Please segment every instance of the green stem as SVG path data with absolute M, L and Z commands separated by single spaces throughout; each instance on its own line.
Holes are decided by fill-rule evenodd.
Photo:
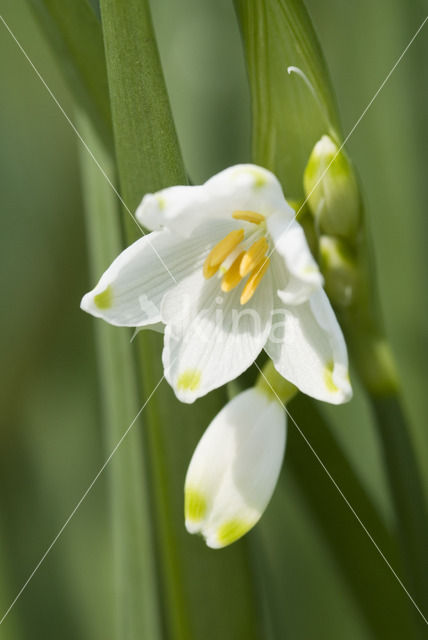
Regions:
M 183 488 L 185 473 L 192 451 L 204 428 L 220 409 L 224 399 L 220 391 L 198 401 L 197 409 L 178 403 L 170 388 L 164 382 L 147 406 L 149 423 L 147 431 L 153 505 L 157 530 L 157 543 L 166 637 L 178 640 L 203 637 L 207 640 L 242 638 L 253 640 L 257 637 L 257 610 L 248 568 L 248 559 L 244 543 L 220 554 L 206 550 L 201 541 L 185 533 L 183 513 Z M 132 213 L 144 194 L 168 186 L 187 182 L 167 97 L 147 0 L 100 0 L 115 142 L 122 195 Z M 160 335 L 141 331 L 136 341 L 140 349 L 140 364 L 146 396 L 160 380 L 162 373 Z M 135 239 L 138 228 L 134 225 L 128 228 L 128 241 Z
M 314 455 L 294 425 L 290 423 L 287 461 L 313 517 L 328 541 L 332 553 L 371 628 L 379 638 L 401 638 L 411 636 L 411 619 L 412 605 L 368 536 L 321 465 L 314 460 Z M 402 574 L 399 551 L 395 539 L 387 529 L 370 497 L 337 442 L 329 426 L 313 401 L 298 396 L 290 405 L 292 416 L 355 511 L 358 517 L 398 574 Z M 335 518 L 327 517 L 332 512 Z
M 143 194 L 177 182 L 185 183 L 186 179 L 167 97 L 148 4 L 145 0 L 130 0 L 125 3 L 118 0 L 101 0 L 101 10 L 117 160 L 123 196 L 129 211 L 134 212 Z M 150 465 L 158 550 L 166 617 L 166 627 L 172 638 L 183 639 L 190 637 L 190 624 L 188 618 L 188 607 L 183 598 L 183 569 L 178 555 L 170 496 L 165 492 L 167 470 L 156 407 L 158 402 L 155 397 L 148 406 L 149 424 L 147 443 L 150 454 Z M 153 335 L 142 335 L 138 340 L 141 350 L 140 364 L 142 373 L 143 392 L 146 397 L 159 381 L 152 364 L 159 355 L 150 356 Z M 140 230 L 125 213 L 128 242 L 140 236 Z
M 409 590 L 424 615 L 428 619 L 428 523 L 425 498 L 409 429 L 398 395 L 378 396 L 371 394 L 370 398 L 383 448 L 383 453 L 392 496 L 396 510 L 399 536 L 409 575 Z
M 405 582 L 409 584 L 409 590 L 426 617 L 428 613 L 428 583 L 427 556 L 428 522 L 425 497 L 417 461 L 413 447 L 409 425 L 401 407 L 399 382 L 393 355 L 383 332 L 378 305 L 373 301 L 374 289 L 367 276 L 365 286 L 367 290 L 358 304 L 350 309 L 341 311 L 340 319 L 347 338 L 353 360 L 371 403 L 377 429 L 382 447 L 386 472 L 395 509 L 397 530 L 400 542 L 402 555 L 407 573 Z
M 255 386 L 260 389 L 269 396 L 279 399 L 282 403 L 286 404 L 297 394 L 298 390 L 293 384 L 283 378 L 277 371 L 272 361 L 269 358 L 258 374 Z
M 97 131 L 107 145 L 112 146 L 111 116 L 102 35 L 99 21 L 89 0 L 75 0 L 71 1 L 57 0 L 27 0 L 43 33 L 53 50 L 56 58 L 60 63 L 63 74 L 79 107 L 87 113 Z
M 148 410 L 150 425 L 147 434 L 147 443 L 150 454 L 150 460 L 149 464 L 152 484 L 153 506 L 157 528 L 157 546 L 161 573 L 164 577 L 163 589 L 166 602 L 165 608 L 167 627 L 170 637 L 175 640 L 186 640 L 192 637 L 190 604 L 184 588 L 184 569 L 182 565 L 183 559 L 180 555 L 180 546 L 177 539 L 173 506 L 174 498 L 171 491 L 168 476 L 167 456 L 165 438 L 165 430 L 162 424 L 162 418 L 159 411 L 159 401 L 155 400 L 148 405 Z M 144 388 L 154 388 L 161 378 L 158 368 L 153 366 L 153 362 L 160 358 L 160 353 L 155 344 L 156 336 L 139 334 L 138 342 L 140 357 L 140 363 Z
M 153 547 L 147 475 L 142 454 L 141 436 L 139 420 L 115 454 L 110 464 L 110 490 L 115 568 L 115 579 L 116 637 L 120 639 L 161 638 L 160 629 Z M 137 414 L 140 407 L 136 382 L 136 373 L 128 333 L 96 321 L 97 347 L 102 396 L 103 424 L 108 455 L 112 452 Z M 98 277 L 119 251 L 121 247 L 121 238 L 116 197 L 110 186 L 86 150 L 82 149 L 81 160 L 84 201 L 86 210 L 91 268 L 94 278 Z M 114 180 L 114 171 L 110 157 L 100 140 L 87 116 L 80 114 L 78 121 L 82 135 L 111 180 Z

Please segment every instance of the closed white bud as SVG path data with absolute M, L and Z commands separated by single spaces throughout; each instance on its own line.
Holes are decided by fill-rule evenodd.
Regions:
M 220 548 L 235 542 L 252 528 L 260 518 L 268 504 L 278 479 L 284 454 L 286 435 L 286 419 L 284 409 L 275 397 L 258 388 L 251 388 L 237 395 L 221 410 L 208 427 L 197 446 L 190 463 L 185 482 L 185 511 L 186 527 L 189 532 L 202 534 L 209 547 Z
M 359 228 L 360 216 L 360 199 L 358 186 L 352 165 L 344 150 L 340 150 L 334 141 L 325 134 L 314 146 L 304 173 L 304 183 L 305 195 L 308 200 L 310 208 L 321 231 L 326 234 L 348 238 L 354 238 Z

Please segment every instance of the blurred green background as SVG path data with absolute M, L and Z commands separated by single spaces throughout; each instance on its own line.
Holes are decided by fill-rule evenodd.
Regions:
M 0 618 L 12 601 L 108 455 L 102 435 L 92 319 L 79 310 L 80 297 L 90 286 L 78 162 L 78 139 L 5 27 L 0 23 L 1 102 L 0 195 L 2 206 L 0 245 L 0 277 L 2 285 L 0 413 Z M 428 35 L 425 27 L 351 138 L 348 146 L 363 183 L 377 263 L 381 297 L 388 333 L 397 357 L 418 457 L 428 487 L 427 374 L 428 253 L 427 246 L 428 183 L 426 177 L 428 87 L 427 76 Z M 249 97 L 239 33 L 231 3 L 226 0 L 154 0 L 152 10 L 170 98 L 187 169 L 196 184 L 229 164 L 250 160 Z M 1 638 L 84 638 L 99 640 L 112 637 L 113 587 L 107 470 L 84 502 L 0 629 Z M 279 542 L 269 539 L 274 529 L 285 552 L 278 580 L 278 593 L 288 619 L 286 638 L 372 638 L 370 633 L 287 469 L 286 461 L 283 481 L 265 515 L 266 522 L 281 510 L 283 517 L 277 527 L 261 526 L 248 537 L 259 536 L 266 549 Z M 427 6 L 421 1 L 389 0 L 350 2 L 343 0 L 306 0 L 326 56 L 339 103 L 345 135 L 349 131 L 424 18 Z M 378 445 L 366 405 L 357 388 L 356 398 L 346 407 L 323 407 L 346 453 L 388 522 L 392 517 Z M 2 16 L 73 121 L 73 104 L 56 63 L 24 0 L 1 0 Z

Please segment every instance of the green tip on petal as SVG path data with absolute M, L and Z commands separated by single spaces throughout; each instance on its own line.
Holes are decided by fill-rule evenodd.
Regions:
M 220 526 L 217 532 L 217 536 L 218 544 L 223 547 L 231 544 L 236 541 L 249 531 L 252 527 L 254 523 L 250 523 L 246 521 L 237 519 L 234 519 L 224 523 Z
M 262 187 L 266 185 L 267 179 L 266 181 L 266 176 L 262 174 L 262 173 L 255 170 L 254 172 L 254 176 L 255 180 L 254 183 L 254 187 L 257 189 Z
M 324 378 L 327 389 L 332 393 L 335 393 L 339 391 L 339 389 L 336 385 L 333 380 L 333 375 L 334 365 L 333 361 L 329 361 L 331 362 L 328 362 L 325 368 L 324 374 Z
M 94 296 L 94 302 L 96 306 L 100 309 L 109 309 L 112 305 L 112 289 L 110 284 L 105 290 L 98 294 Z
M 207 502 L 203 494 L 196 490 L 191 488 L 186 487 L 185 492 L 185 518 L 190 521 L 194 523 L 200 522 L 204 517 L 206 513 L 207 509 Z
M 268 180 L 267 174 L 263 171 L 254 166 L 249 167 L 248 166 L 238 169 L 238 173 L 243 173 L 250 174 L 254 180 L 253 185 L 256 190 L 263 187 L 267 184 Z
M 166 201 L 164 197 L 162 195 L 158 194 L 156 194 L 156 199 L 158 203 L 158 205 L 160 209 L 161 210 L 165 209 L 166 205 Z
M 177 384 L 177 388 L 182 391 L 193 391 L 197 390 L 200 386 L 201 380 L 201 371 L 196 369 L 187 369 L 178 376 Z

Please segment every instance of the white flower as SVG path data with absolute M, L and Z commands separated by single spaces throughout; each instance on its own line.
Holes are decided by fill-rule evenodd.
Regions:
M 341 331 L 322 287 L 322 277 L 307 245 L 303 230 L 294 219 L 294 211 L 285 200 L 279 182 L 271 172 L 253 165 L 239 165 L 224 170 L 200 186 L 178 186 L 145 196 L 137 211 L 137 217 L 151 232 L 121 253 L 103 275 L 94 289 L 84 296 L 81 305 L 84 310 L 115 325 L 141 328 L 165 325 L 163 360 L 165 376 L 180 400 L 190 402 L 235 378 L 248 368 L 264 348 L 272 359 L 278 371 L 305 393 L 328 402 L 341 403 L 349 399 L 351 392 L 347 371 L 347 352 Z
M 257 388 L 251 388 L 239 394 L 228 403 L 213 420 L 198 443 L 189 466 L 185 483 L 185 508 L 186 528 L 191 533 L 201 533 L 210 547 L 221 548 L 237 540 L 256 524 L 267 507 L 278 479 L 284 454 L 286 438 L 286 421 L 285 412 L 275 397 Z

